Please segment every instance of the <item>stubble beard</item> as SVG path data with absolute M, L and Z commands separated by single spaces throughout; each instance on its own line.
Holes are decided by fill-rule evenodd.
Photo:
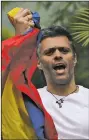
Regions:
M 58 79 L 52 76 L 51 79 L 52 82 L 53 80 L 53 84 L 60 85 L 67 85 L 71 82 L 74 77 L 74 70 L 73 70 L 67 74 L 69 75 L 62 79 L 63 78 L 60 78 Z

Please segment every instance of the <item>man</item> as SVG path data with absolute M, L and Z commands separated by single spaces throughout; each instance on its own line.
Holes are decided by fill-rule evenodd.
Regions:
M 45 110 L 51 118 L 54 124 L 54 126 L 56 130 L 55 134 L 57 134 L 57 138 L 60 139 L 88 139 L 89 137 L 89 133 L 88 135 L 89 130 L 88 109 L 89 89 L 79 85 L 76 85 L 74 73 L 74 70 L 77 62 L 77 58 L 73 43 L 72 37 L 68 31 L 64 28 L 59 26 L 51 26 L 53 27 L 46 28 L 41 30 L 41 37 L 38 36 L 39 42 L 39 44 L 37 50 L 38 68 L 44 72 L 44 75 L 46 80 L 47 86 L 37 90 Z M 55 138 L 50 133 L 51 137 L 47 137 L 45 134 L 44 129 L 44 120 L 43 113 L 37 110 L 36 106 L 33 103 L 27 96 L 23 95 L 24 101 L 29 115 L 33 124 L 34 124 L 34 128 L 37 136 L 41 139 L 44 138 L 51 139 Z M 34 23 L 32 17 L 32 13 L 27 9 L 23 9 L 23 7 L 15 17 L 13 23 L 16 33 L 16 34 L 20 34 L 28 30 L 28 28 L 32 27 L 33 28 L 34 27 Z M 35 113 L 37 111 L 36 117 L 34 116 L 33 109 Z M 26 77 L 26 70 L 25 72 L 25 79 Z M 40 119 L 40 124 L 39 122 Z

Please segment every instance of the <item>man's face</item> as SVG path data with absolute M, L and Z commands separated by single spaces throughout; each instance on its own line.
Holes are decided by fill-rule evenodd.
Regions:
M 41 67 L 43 71 L 47 82 L 49 82 L 64 85 L 64 84 L 68 84 L 71 79 L 73 78 L 74 74 L 74 64 L 75 58 L 73 52 L 71 48 L 71 46 L 70 42 L 66 36 L 58 36 L 56 37 L 49 37 L 45 39 L 41 42 L 40 51 L 40 55 L 39 59 L 40 63 L 39 63 L 38 67 Z

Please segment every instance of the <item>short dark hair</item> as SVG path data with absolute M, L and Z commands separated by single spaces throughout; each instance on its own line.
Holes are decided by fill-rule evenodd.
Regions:
M 53 25 L 54 26 L 51 26 L 47 28 L 41 29 L 41 30 L 38 36 L 38 44 L 42 42 L 41 41 L 45 39 L 46 38 L 51 37 L 62 36 L 66 36 L 69 40 L 71 43 L 71 45 L 74 55 L 76 52 L 73 40 L 72 36 L 68 30 L 67 32 L 67 29 L 61 26 L 57 26 Z

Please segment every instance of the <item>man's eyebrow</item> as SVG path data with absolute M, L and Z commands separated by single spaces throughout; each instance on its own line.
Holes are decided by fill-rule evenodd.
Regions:
M 44 50 L 44 52 L 51 50 L 60 49 L 64 49 L 62 48 L 68 49 L 72 49 L 70 47 L 60 46 L 62 47 L 58 46 L 53 46 L 55 47 L 50 47 Z
M 51 47 L 53 48 L 48 48 L 43 51 L 43 53 L 45 53 L 49 51 L 55 50 L 56 48 Z

